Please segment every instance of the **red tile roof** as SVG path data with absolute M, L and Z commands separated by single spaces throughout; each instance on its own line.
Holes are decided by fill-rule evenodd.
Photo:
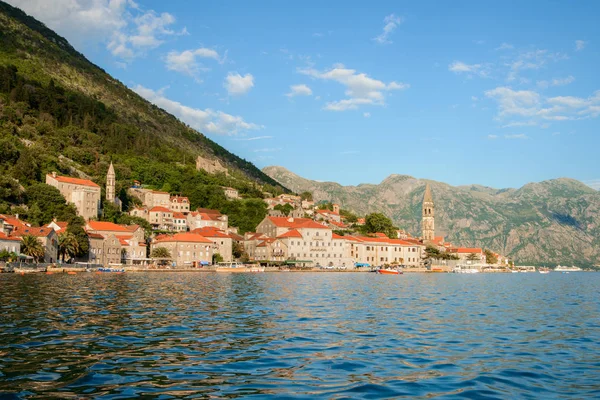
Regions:
M 111 222 L 99 221 L 88 221 L 87 225 L 89 228 L 89 230 L 96 231 L 113 231 L 130 232 L 132 229 L 128 227 L 140 227 L 137 225 L 132 225 L 128 226 L 115 224 Z
M 221 214 L 218 210 L 203 208 L 197 208 L 197 210 L 196 211 L 200 213 L 205 213 L 211 215 L 217 215 L 221 216 Z
M 160 235 L 155 238 L 155 243 L 168 242 L 185 242 L 206 243 L 211 243 L 213 242 L 201 235 L 193 233 L 177 233 L 172 235 Z
M 332 239 L 344 239 L 347 237 L 339 235 L 335 233 L 332 233 Z
M 231 238 L 231 236 L 227 233 L 215 227 L 203 227 L 201 228 L 197 228 L 193 230 L 190 231 L 190 233 L 198 234 L 203 236 L 206 237 L 212 237 Z
M 172 212 L 168 208 L 160 206 L 156 206 L 149 210 L 151 212 Z
M 7 224 L 14 226 L 12 227 L 21 226 L 28 226 L 30 225 L 26 222 L 19 219 L 14 216 L 10 215 L 0 214 L 0 219 L 4 220 Z
M 171 202 L 184 203 L 189 203 L 189 199 L 187 197 L 179 196 L 171 196 L 170 199 Z
M 91 238 L 102 239 L 104 239 L 104 235 L 103 237 L 101 234 L 89 232 L 86 232 L 87 236 Z
M 180 219 L 185 219 L 185 215 L 183 213 L 179 212 L 173 212 L 173 218 Z
M 271 238 L 266 238 L 268 239 L 264 239 L 261 243 L 256 246 L 258 247 L 265 247 L 269 244 L 274 242 L 277 239 Z
M 58 182 L 78 185 L 85 186 L 94 187 L 99 188 L 100 186 L 90 180 L 70 177 L 64 176 L 60 176 L 58 175 L 54 176 L 51 174 L 47 174 L 47 177 L 48 176 L 58 181 Z
M 288 231 L 277 237 L 278 238 L 301 238 L 303 237 L 296 229 L 292 229 Z
M 310 219 L 306 218 L 299 218 L 277 217 L 268 217 L 270 221 L 278 227 L 284 227 L 294 229 L 306 228 L 317 229 L 331 229 L 327 227 Z
M 0 240 L 5 241 L 20 241 L 20 238 L 16 237 L 8 236 L 3 232 L 0 231 Z
M 20 226 L 16 226 L 12 232 L 10 236 L 18 236 L 23 237 L 21 236 L 31 235 L 37 237 L 47 237 L 55 231 L 51 228 L 43 227 L 38 228 L 34 227 Z
M 339 222 L 338 222 L 334 220 L 329 221 L 329 223 L 337 227 L 342 228 L 346 228 L 349 226 L 343 223 Z

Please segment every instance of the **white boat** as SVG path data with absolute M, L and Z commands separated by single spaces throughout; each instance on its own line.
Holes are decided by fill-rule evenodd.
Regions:
M 538 270 L 540 274 L 546 274 L 550 273 L 550 270 L 548 268 L 542 267 L 540 268 L 538 269 L 540 270 Z
M 575 272 L 582 271 L 582 269 L 578 267 L 574 266 L 570 266 L 572 267 L 558 265 L 554 270 L 556 272 Z
M 216 267 L 216 272 L 242 273 L 245 272 L 264 272 L 266 268 L 259 265 L 246 265 L 242 263 L 232 262 L 219 262 Z
M 463 265 L 457 265 L 453 270 L 454 274 L 455 273 L 472 274 L 481 272 L 480 271 L 480 270 L 471 266 Z

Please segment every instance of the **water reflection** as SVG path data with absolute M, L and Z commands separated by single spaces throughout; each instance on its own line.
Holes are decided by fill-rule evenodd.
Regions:
M 155 274 L 111 275 L 1 275 L 2 301 L 0 305 L 0 393 L 12 393 L 20 397 L 42 398 L 75 396 L 122 397 L 169 395 L 177 397 L 196 396 L 236 397 L 263 396 L 379 398 L 383 397 L 425 397 L 437 395 L 498 398 L 517 397 L 600 397 L 599 371 L 600 301 L 597 296 L 600 274 L 498 275 L 423 275 L 381 276 L 370 274 Z

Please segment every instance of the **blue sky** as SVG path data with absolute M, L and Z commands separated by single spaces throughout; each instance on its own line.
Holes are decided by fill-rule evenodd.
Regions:
M 544 1 L 482 2 L 478 1 L 360 2 L 337 1 L 185 2 L 110 0 L 9 0 L 67 38 L 83 54 L 144 97 L 171 112 L 224 147 L 259 166 L 281 165 L 309 179 L 337 181 L 343 184 L 378 183 L 393 172 L 460 185 L 476 183 L 499 188 L 519 187 L 528 182 L 570 176 L 600 189 L 600 165 L 598 161 L 600 110 L 600 23 L 600 3 Z

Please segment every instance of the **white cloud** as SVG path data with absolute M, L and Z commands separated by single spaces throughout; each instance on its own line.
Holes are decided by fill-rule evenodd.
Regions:
M 540 102 L 540 96 L 536 92 L 523 90 L 521 91 L 516 91 L 506 87 L 498 87 L 496 88 L 485 92 L 485 95 L 489 98 L 495 99 L 498 103 L 499 109 L 499 116 L 515 115 L 524 116 L 534 116 L 538 110 Z
M 195 78 L 199 82 L 198 74 L 202 71 L 208 70 L 197 62 L 197 58 L 203 58 L 216 60 L 217 62 L 222 63 L 223 61 L 217 51 L 207 48 L 199 48 L 194 50 L 187 50 L 180 52 L 174 51 L 170 51 L 167 55 L 165 60 L 167 69 L 185 74 Z
M 497 50 L 509 50 L 514 48 L 514 46 L 505 42 L 504 42 L 498 47 L 494 49 Z
M 244 94 L 248 92 L 254 85 L 254 76 L 248 73 L 243 76 L 238 73 L 234 73 L 230 72 L 225 80 L 224 85 L 230 95 L 236 96 Z
M 303 84 L 298 84 L 296 85 L 291 85 L 290 88 L 290 92 L 285 95 L 289 97 L 300 96 L 308 96 L 312 95 L 312 91 L 307 85 Z
M 505 135 L 504 137 L 507 139 L 521 139 L 519 140 L 529 139 L 529 137 L 527 135 L 523 134 L 513 134 L 509 135 Z
M 556 61 L 568 59 L 567 54 L 549 52 L 548 50 L 542 49 L 538 49 L 534 50 L 519 53 L 514 59 L 504 64 L 504 66 L 510 68 L 506 80 L 510 82 L 516 80 L 521 72 L 525 70 L 538 70 L 546 66 L 550 62 L 556 62 Z
M 175 23 L 175 17 L 168 13 L 158 14 L 152 10 L 144 11 L 132 0 L 9 0 L 9 2 L 43 22 L 49 27 L 65 37 L 78 48 L 88 44 L 104 43 L 114 56 L 128 60 L 162 44 L 167 36 L 188 33 L 184 28 L 180 33 L 168 28 Z
M 572 75 L 564 78 L 553 78 L 552 80 L 548 81 L 547 80 L 537 81 L 537 86 L 540 88 L 544 89 L 549 87 L 550 86 L 564 86 L 569 84 L 575 81 L 575 79 Z
M 235 135 L 245 131 L 261 129 L 263 127 L 256 124 L 247 122 L 241 116 L 234 116 L 223 112 L 210 109 L 199 109 L 186 106 L 176 101 L 171 100 L 164 96 L 163 91 L 155 91 L 138 85 L 133 88 L 134 91 L 147 100 L 177 117 L 184 122 L 193 128 L 203 133 L 222 135 Z
M 313 68 L 302 68 L 298 69 L 299 73 L 313 77 L 313 78 L 338 82 L 345 87 L 345 95 L 349 97 L 338 101 L 328 102 L 323 109 L 335 111 L 341 111 L 355 109 L 362 105 L 385 105 L 385 97 L 384 93 L 390 91 L 408 89 L 410 85 L 393 81 L 387 84 L 382 81 L 374 79 L 363 73 L 359 73 L 355 70 L 346 68 L 341 64 L 337 64 L 330 70 L 321 72 Z
M 584 49 L 587 43 L 585 41 L 581 40 L 576 40 L 575 43 L 575 49 L 576 51 L 580 51 Z
M 498 138 L 498 136 L 493 134 L 489 134 L 491 135 L 488 135 L 488 139 L 489 139 L 493 140 Z
M 504 127 L 538 125 L 541 120 L 552 121 L 561 121 L 588 118 L 594 118 L 600 116 L 600 90 L 586 98 L 571 96 L 559 96 L 547 98 L 543 97 L 535 91 L 526 90 L 516 91 L 507 87 L 499 87 L 485 92 L 486 97 L 495 100 L 498 104 L 498 119 L 515 118 L 526 118 L 525 120 L 519 119 L 511 122 Z M 548 126 L 544 123 L 541 127 Z
M 403 21 L 402 17 L 395 16 L 395 14 L 390 14 L 384 18 L 384 25 L 383 32 L 372 40 L 376 41 L 381 44 L 391 44 L 392 42 L 389 37 Z
M 371 117 L 371 113 L 367 112 L 364 112 L 363 115 L 365 118 L 369 118 Z
M 478 75 L 482 77 L 487 77 L 489 74 L 489 66 L 480 64 L 467 64 L 463 62 L 459 61 L 455 61 L 448 66 L 449 71 L 456 73 L 456 74 L 465 73 L 469 75 Z

